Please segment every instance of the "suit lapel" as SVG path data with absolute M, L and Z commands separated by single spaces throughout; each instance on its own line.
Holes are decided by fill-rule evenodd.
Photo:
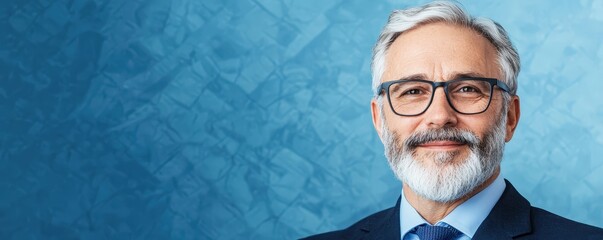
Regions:
M 476 232 L 473 238 L 477 240 L 482 239 L 511 239 L 520 235 L 526 234 L 531 232 L 530 210 L 531 208 L 530 203 L 522 196 L 516 190 L 506 179 L 506 187 L 501 197 L 490 213 L 482 223 Z
M 399 215 L 400 209 L 400 199 L 399 197 L 395 207 L 388 209 L 385 213 L 385 217 L 381 218 L 375 218 L 368 221 L 364 225 L 360 227 L 360 230 L 364 231 L 366 234 L 359 239 L 374 240 L 382 240 L 401 239 L 400 234 L 400 219 Z

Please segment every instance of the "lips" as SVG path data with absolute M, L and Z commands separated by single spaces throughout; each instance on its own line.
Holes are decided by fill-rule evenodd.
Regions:
M 452 150 L 466 145 L 465 143 L 454 141 L 431 141 L 418 145 L 418 147 L 430 149 L 435 150 Z
M 435 147 L 460 146 L 465 145 L 465 143 L 454 141 L 433 141 L 425 143 L 419 145 L 419 146 L 424 147 Z

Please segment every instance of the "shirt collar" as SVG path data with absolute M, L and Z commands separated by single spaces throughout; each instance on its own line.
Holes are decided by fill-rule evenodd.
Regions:
M 469 237 L 472 238 L 478 228 L 488 215 L 504 191 L 506 185 L 503 179 L 500 175 L 486 188 L 458 206 L 442 220 L 438 221 L 435 225 L 443 226 L 450 225 Z M 400 211 L 400 228 L 402 237 L 414 228 L 419 225 L 427 223 L 411 205 L 409 204 L 402 191 Z

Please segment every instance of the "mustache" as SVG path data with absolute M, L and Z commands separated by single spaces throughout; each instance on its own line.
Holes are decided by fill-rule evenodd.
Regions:
M 471 131 L 455 128 L 441 128 L 437 129 L 430 129 L 416 132 L 409 136 L 404 142 L 404 146 L 409 149 L 413 149 L 423 144 L 434 141 L 452 141 L 457 142 L 463 144 L 467 144 L 471 149 L 478 147 L 480 140 L 475 133 Z

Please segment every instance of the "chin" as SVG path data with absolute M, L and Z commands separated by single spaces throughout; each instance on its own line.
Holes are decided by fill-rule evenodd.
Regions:
M 454 165 L 458 165 L 466 162 L 469 154 L 462 150 L 454 149 L 455 150 L 437 151 L 426 151 L 412 155 L 413 161 L 418 161 L 426 167 L 430 167 L 430 165 L 437 167 L 447 166 Z
M 476 154 L 471 153 L 465 158 L 447 151 L 445 152 L 439 152 L 424 156 L 422 161 L 411 156 L 410 155 L 391 165 L 398 178 L 403 182 L 415 193 L 423 198 L 438 202 L 451 202 L 463 198 L 472 192 L 486 181 L 494 172 L 496 166 L 487 166 L 482 163 Z M 434 164 L 426 164 L 426 162 L 431 162 Z

